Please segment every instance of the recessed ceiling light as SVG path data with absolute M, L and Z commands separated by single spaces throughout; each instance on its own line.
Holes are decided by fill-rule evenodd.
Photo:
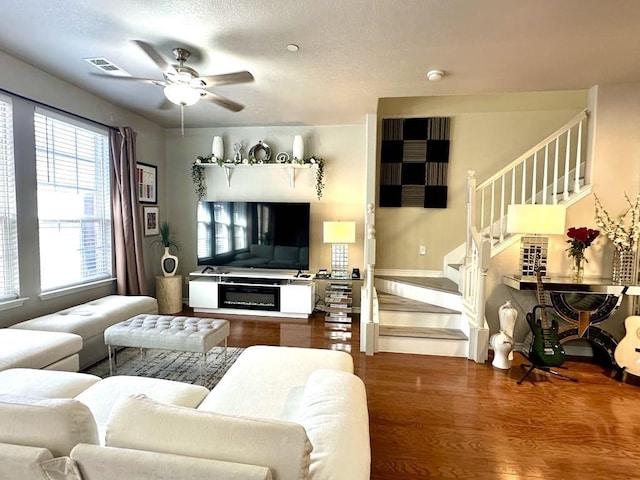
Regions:
M 437 81 L 441 80 L 445 73 L 441 70 L 430 70 L 426 75 L 428 80 L 431 81 Z
M 299 51 L 299 46 L 295 44 L 288 44 L 286 48 L 287 48 L 287 50 L 291 52 L 295 52 Z

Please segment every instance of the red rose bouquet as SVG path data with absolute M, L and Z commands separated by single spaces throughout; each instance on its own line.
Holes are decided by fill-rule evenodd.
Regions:
M 576 228 L 571 226 L 566 233 L 569 238 L 567 241 L 571 246 L 567 249 L 569 257 L 573 257 L 576 264 L 583 261 L 583 260 L 588 262 L 584 256 L 585 251 L 599 235 L 600 231 L 585 227 Z

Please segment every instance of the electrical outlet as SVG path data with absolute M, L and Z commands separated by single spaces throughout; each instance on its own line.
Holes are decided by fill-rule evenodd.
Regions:
M 426 255 L 426 246 L 424 245 L 420 245 L 419 248 L 419 254 L 422 255 Z

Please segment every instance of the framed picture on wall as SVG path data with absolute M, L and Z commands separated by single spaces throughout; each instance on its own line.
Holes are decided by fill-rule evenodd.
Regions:
M 138 162 L 136 166 L 136 178 L 138 189 L 138 199 L 140 203 L 157 203 L 157 167 L 153 165 L 141 163 Z
M 159 234 L 159 207 L 150 207 L 145 206 L 143 208 L 144 236 L 150 236 Z

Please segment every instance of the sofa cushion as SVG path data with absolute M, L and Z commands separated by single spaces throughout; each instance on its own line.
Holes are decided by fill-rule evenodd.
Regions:
M 135 470 L 135 480 L 173 480 L 196 479 L 253 480 L 272 480 L 269 468 L 257 466 L 171 454 L 151 452 L 121 448 L 103 447 L 82 444 L 77 446 L 72 450 L 71 455 L 83 473 L 84 480 L 118 480 L 130 478 Z
M 353 373 L 353 359 L 347 352 L 293 347 L 251 346 L 244 351 L 198 408 L 200 410 L 233 415 L 241 415 L 295 421 L 300 401 L 308 376 L 317 369 L 325 368 Z
M 274 261 L 276 262 L 290 264 L 298 264 L 299 258 L 299 248 L 291 246 L 275 246 L 274 253 Z
M 299 253 L 298 263 L 301 265 L 309 265 L 309 247 L 301 247 Z
M 97 335 L 101 335 L 106 328 L 141 313 L 157 313 L 157 302 L 155 298 L 144 296 L 132 296 L 110 295 L 54 313 L 29 320 L 14 325 L 9 328 L 74 333 L 79 335 L 85 340 Z
M 107 421 L 113 406 L 119 398 L 132 394 L 142 393 L 153 399 L 164 403 L 194 408 L 198 406 L 210 391 L 205 387 L 175 381 L 133 376 L 113 376 L 105 379 L 91 386 L 75 397 L 79 401 L 87 405 L 93 414 L 98 428 L 100 442 L 104 444 L 104 437 Z
M 0 394 L 0 442 L 48 449 L 55 456 L 61 456 L 68 455 L 72 448 L 79 443 L 98 443 L 98 434 L 96 425 L 90 410 L 81 402 L 71 399 L 47 399 L 35 397 L 20 396 Z
M 250 253 L 256 257 L 266 258 L 270 260 L 273 259 L 274 253 L 274 245 L 265 245 L 251 244 L 250 247 Z
M 45 448 L 0 443 L 0 479 L 41 480 L 45 479 L 40 463 L 52 459 L 51 453 Z
M 222 415 L 210 412 L 203 412 L 187 408 L 161 404 L 143 395 L 135 395 L 122 398 L 115 404 L 107 426 L 106 445 L 110 446 L 205 458 L 268 467 L 277 480 L 307 479 L 308 475 L 309 457 L 312 447 L 302 426 L 290 422 Z
M 314 448 L 311 454 L 310 478 L 314 480 L 348 480 L 370 478 L 370 451 L 369 424 L 365 386 L 360 378 L 352 374 L 333 370 L 317 370 L 310 375 L 304 390 L 297 420 L 305 429 Z
M 0 372 L 0 393 L 16 395 L 45 397 L 46 398 L 73 398 L 90 386 L 100 381 L 100 377 L 88 374 L 74 372 L 30 369 L 16 368 Z
M 75 334 L 44 331 L 27 331 L 8 328 L 10 329 L 0 329 L 0 344 L 2 348 L 0 352 L 0 370 L 5 370 L 11 368 L 31 368 L 40 369 L 78 352 L 82 349 L 82 338 Z

